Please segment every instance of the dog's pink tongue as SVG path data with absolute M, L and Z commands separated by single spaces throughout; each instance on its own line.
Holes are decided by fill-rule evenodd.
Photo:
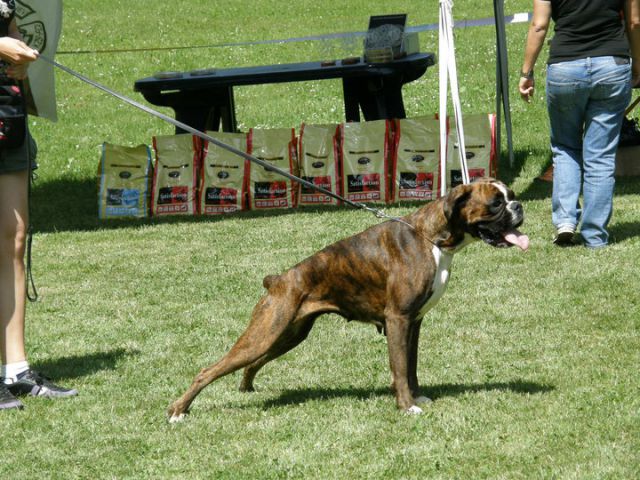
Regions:
M 529 240 L 528 236 L 523 234 L 517 230 L 514 229 L 505 235 L 504 237 L 506 241 L 521 248 L 524 252 L 528 249 L 529 245 Z

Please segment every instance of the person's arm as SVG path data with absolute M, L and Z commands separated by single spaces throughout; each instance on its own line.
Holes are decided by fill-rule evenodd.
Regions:
M 37 59 L 38 51 L 31 48 L 23 42 L 15 20 L 15 19 L 10 22 L 8 36 L 4 37 L 0 37 L 0 58 L 11 64 L 7 69 L 7 73 L 11 78 L 20 79 L 26 79 L 28 64 Z
M 640 0 L 627 0 L 626 4 L 626 8 L 625 15 L 628 20 L 627 24 L 628 28 L 633 29 L 640 29 Z
M 633 78 L 632 82 L 633 86 L 640 86 L 640 0 L 627 0 L 625 3 L 625 25 L 628 39 L 630 46 L 632 61 L 632 74 Z
M 533 73 L 536 62 L 544 43 L 551 20 L 551 2 L 543 0 L 534 0 L 533 11 L 533 17 L 528 32 L 523 63 L 520 75 L 519 90 L 522 99 L 529 102 L 534 92 L 535 83 Z

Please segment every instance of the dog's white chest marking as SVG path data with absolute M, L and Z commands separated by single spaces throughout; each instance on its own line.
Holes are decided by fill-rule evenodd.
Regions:
M 432 289 L 432 295 L 420 310 L 419 315 L 420 318 L 437 303 L 446 290 L 450 275 L 450 271 L 453 254 L 446 252 L 433 245 L 432 252 L 436 266 L 436 273 Z

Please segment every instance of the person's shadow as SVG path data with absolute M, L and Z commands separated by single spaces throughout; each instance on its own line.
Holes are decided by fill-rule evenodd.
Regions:
M 120 348 L 104 352 L 97 352 L 89 354 L 62 357 L 51 360 L 33 362 L 35 370 L 42 371 L 56 380 L 77 378 L 87 376 L 99 371 L 106 370 L 115 370 L 122 359 L 128 357 L 133 356 L 138 354 L 138 352 Z

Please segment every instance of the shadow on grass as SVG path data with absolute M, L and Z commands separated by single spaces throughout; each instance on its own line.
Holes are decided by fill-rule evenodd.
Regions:
M 124 358 L 136 355 L 139 352 L 125 349 L 115 349 L 105 352 L 98 352 L 82 355 L 62 357 L 52 360 L 38 362 L 34 365 L 34 369 L 38 370 L 55 379 L 67 379 L 83 377 L 103 370 L 115 370 L 119 361 Z
M 434 400 L 446 397 L 453 397 L 482 392 L 499 391 L 508 391 L 519 394 L 540 394 L 554 391 L 555 387 L 538 383 L 517 380 L 509 382 L 495 382 L 479 384 L 444 384 L 421 388 L 423 394 Z M 315 400 L 324 400 L 347 397 L 362 400 L 378 396 L 393 396 L 390 388 L 365 389 L 361 388 L 335 389 L 325 389 L 321 388 L 307 389 L 302 388 L 298 390 L 286 390 L 277 398 L 265 401 L 263 406 L 267 408 L 297 404 Z
M 265 218 L 290 215 L 313 214 L 328 212 L 334 212 L 338 209 L 345 209 L 350 207 L 322 206 L 285 210 L 246 211 L 224 216 L 172 216 L 138 219 L 134 218 L 102 220 L 98 218 L 97 183 L 90 180 L 67 178 L 44 182 L 40 180 L 34 186 L 31 206 L 33 227 L 36 233 L 50 233 L 72 231 L 90 231 L 110 229 L 132 228 L 150 225 L 189 223 L 215 223 L 238 218 Z
M 612 243 L 620 243 L 626 240 L 636 237 L 640 237 L 640 222 L 624 222 L 613 225 L 609 227 L 609 231 Z

